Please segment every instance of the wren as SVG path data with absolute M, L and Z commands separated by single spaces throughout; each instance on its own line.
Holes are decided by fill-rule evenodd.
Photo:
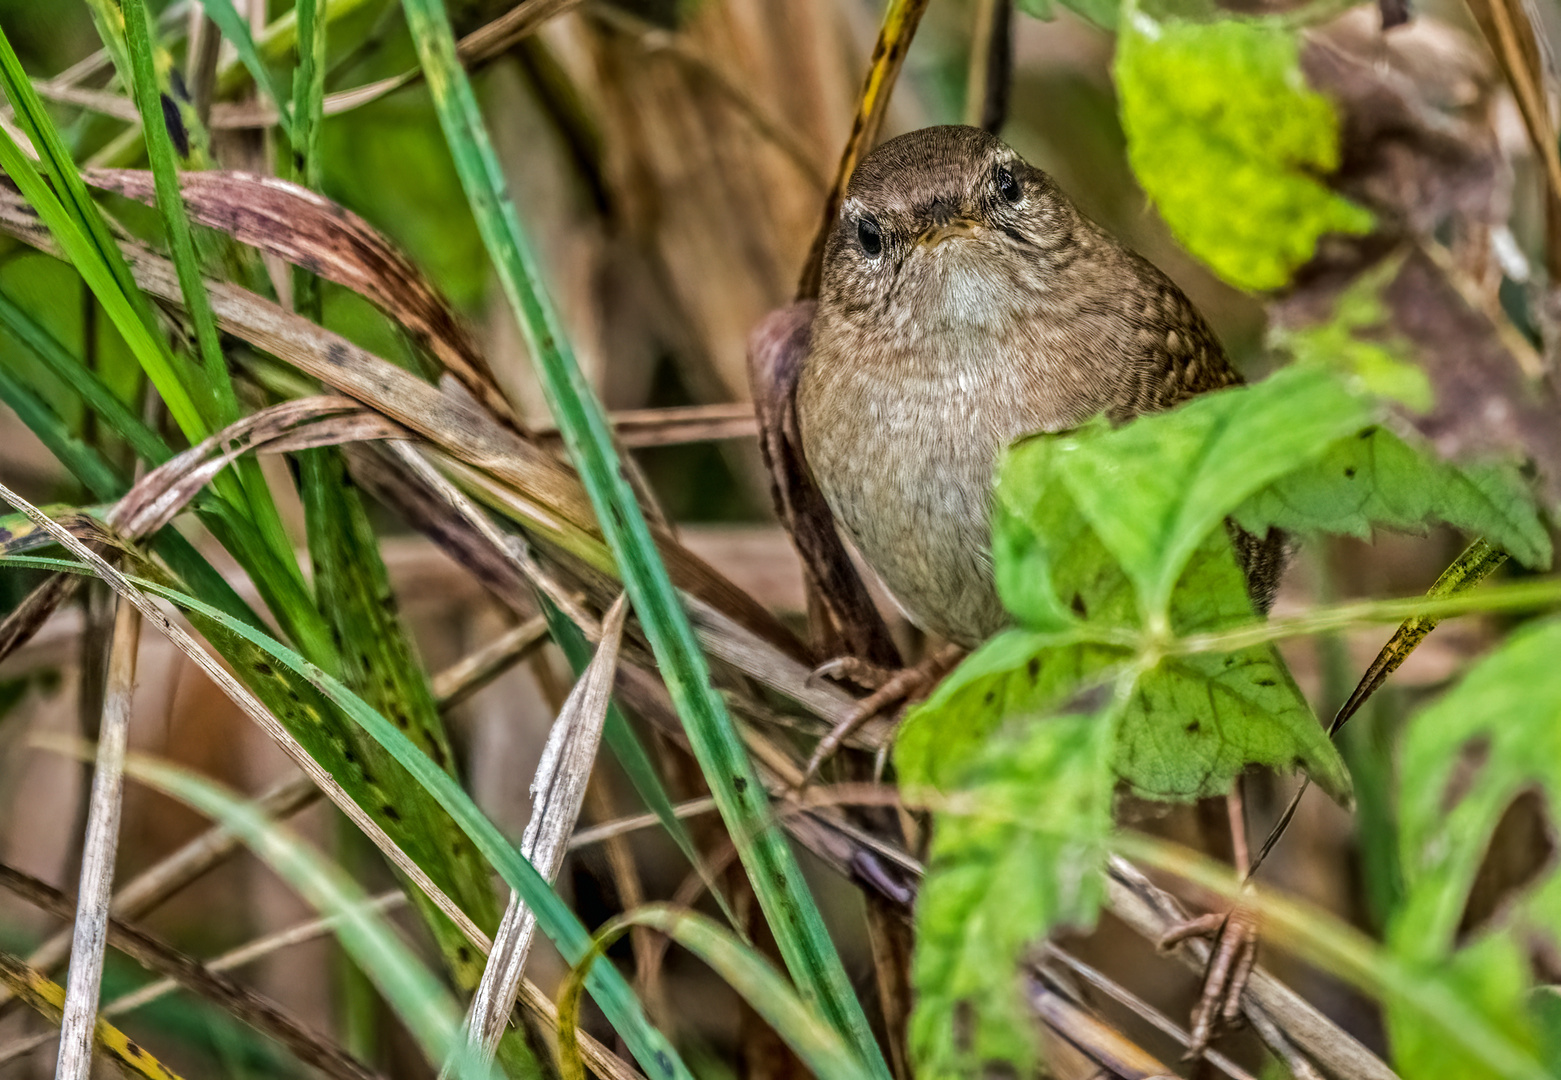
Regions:
M 958 645 L 975 646 L 1009 621 L 993 586 L 988 503 L 997 455 L 1021 435 L 1070 429 L 1101 413 L 1117 423 L 1241 381 L 1202 315 L 1164 273 L 1083 215 L 1045 172 L 1028 164 L 999 139 L 974 127 L 944 126 L 914 131 L 879 146 L 854 172 L 825 250 L 821 293 L 795 395 L 803 455 L 837 523 L 915 624 Z M 1282 536 L 1253 537 L 1231 528 L 1256 607 L 1267 611 L 1284 560 Z

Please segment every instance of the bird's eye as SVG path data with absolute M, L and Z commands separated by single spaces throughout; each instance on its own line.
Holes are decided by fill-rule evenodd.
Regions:
M 882 252 L 883 240 L 881 228 L 875 218 L 869 214 L 858 219 L 857 228 L 858 241 L 864 253 L 870 257 L 875 258 Z
M 1022 195 L 1021 185 L 1009 167 L 1003 166 L 996 173 L 996 185 L 1001 196 L 1010 204 L 1018 203 Z

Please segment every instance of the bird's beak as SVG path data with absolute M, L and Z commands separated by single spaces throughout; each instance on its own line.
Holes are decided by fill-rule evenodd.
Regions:
M 981 229 L 980 223 L 968 218 L 956 218 L 946 223 L 932 226 L 922 232 L 918 238 L 918 245 L 931 248 L 948 239 L 955 237 L 975 237 Z

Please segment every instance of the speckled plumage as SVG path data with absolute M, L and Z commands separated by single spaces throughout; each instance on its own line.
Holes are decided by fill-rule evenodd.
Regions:
M 1045 173 L 1028 165 L 999 140 L 973 127 L 934 127 L 898 137 L 879 148 L 856 169 L 826 250 L 820 303 L 796 393 L 805 458 L 839 525 L 918 626 L 953 641 L 973 646 L 1007 621 L 992 584 L 988 506 L 995 458 L 1000 449 L 1025 433 L 1068 429 L 1102 412 L 1117 422 L 1240 381 L 1203 318 L 1166 275 L 1083 216 Z M 878 253 L 863 226 L 864 217 L 877 229 Z M 1255 597 L 1273 590 L 1268 580 L 1254 585 Z

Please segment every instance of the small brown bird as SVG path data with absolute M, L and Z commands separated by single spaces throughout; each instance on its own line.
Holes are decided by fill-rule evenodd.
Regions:
M 824 257 L 821 296 L 797 387 L 797 412 L 805 460 L 838 523 L 916 625 L 962 646 L 974 646 L 1008 622 L 993 585 L 988 514 L 995 459 L 1003 448 L 1024 434 L 1069 429 L 1102 412 L 1117 423 L 1241 381 L 1203 317 L 1164 274 L 1085 217 L 1050 178 L 995 137 L 973 127 L 946 126 L 919 130 L 885 143 L 862 162 L 851 180 Z M 1266 610 L 1282 562 L 1281 543 L 1237 535 L 1255 602 Z

